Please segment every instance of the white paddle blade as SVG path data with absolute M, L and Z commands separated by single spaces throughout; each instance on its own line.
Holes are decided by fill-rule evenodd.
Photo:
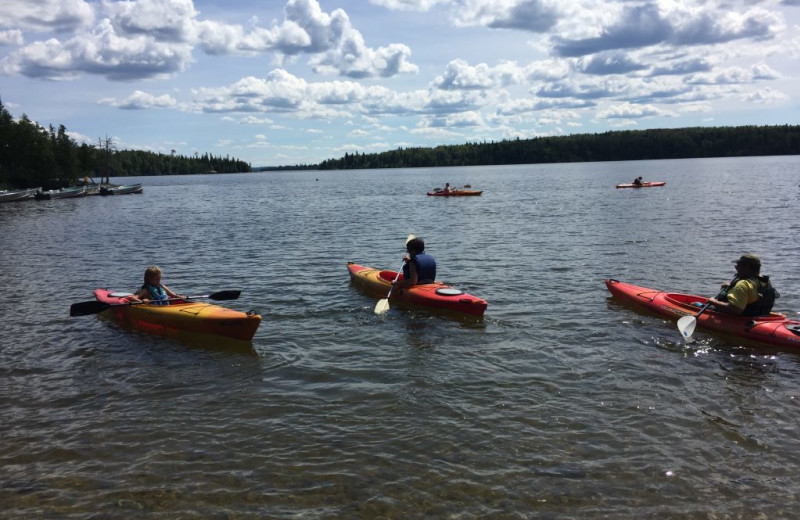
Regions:
M 375 314 L 384 314 L 389 311 L 390 307 L 388 299 L 381 299 L 376 305 L 374 310 Z
M 691 337 L 695 329 L 697 321 L 694 316 L 684 316 L 677 321 L 678 328 L 681 333 L 683 337 L 687 338 Z

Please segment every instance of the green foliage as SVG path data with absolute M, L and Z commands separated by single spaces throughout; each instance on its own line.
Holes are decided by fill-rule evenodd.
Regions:
M 319 164 L 319 169 L 345 169 L 458 166 L 635 160 L 778 155 L 800 155 L 800 126 L 779 126 L 747 126 L 737 127 L 662 129 L 634 131 L 617 131 L 604 133 L 508 140 L 498 142 L 470 143 L 430 148 L 409 148 L 371 154 L 346 154 L 343 158 L 326 160 Z
M 100 140 L 97 146 L 78 144 L 68 136 L 65 125 L 59 125 L 57 130 L 52 127 L 45 129 L 24 115 L 15 120 L 0 101 L 0 187 L 17 188 L 41 187 L 47 189 L 72 185 L 86 177 L 92 178 L 158 175 L 171 175 L 251 172 L 250 164 L 231 157 L 217 157 L 207 154 L 190 157 L 174 154 L 159 154 L 145 151 L 115 150 L 110 139 Z

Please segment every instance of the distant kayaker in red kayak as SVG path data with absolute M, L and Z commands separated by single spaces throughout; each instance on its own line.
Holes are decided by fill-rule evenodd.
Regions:
M 732 284 L 723 284 L 722 287 L 727 289 L 727 293 L 719 298 L 710 298 L 709 302 L 719 312 L 732 315 L 753 316 L 768 315 L 771 311 L 775 300 L 779 295 L 771 285 L 769 277 L 760 275 L 761 261 L 758 255 L 749 253 L 743 255 L 735 261 L 736 275 Z
M 170 298 L 184 298 L 175 293 L 165 286 L 161 284 L 162 275 L 163 273 L 160 267 L 156 266 L 149 266 L 144 273 L 144 283 L 137 293 L 128 299 L 132 301 L 157 302 L 160 300 L 167 300 Z M 165 301 L 159 304 L 164 304 L 168 305 L 169 301 Z
M 641 185 L 643 184 L 642 177 L 641 175 L 633 180 L 633 184 L 636 185 Z
M 403 273 L 403 280 L 394 282 L 393 286 L 399 289 L 416 285 L 434 283 L 436 276 L 436 263 L 433 256 L 424 252 L 425 246 L 424 241 L 419 238 L 412 238 L 406 245 L 409 256 L 404 258 Z
M 446 193 L 450 193 L 451 192 L 450 183 L 446 183 L 445 187 L 443 191 Z

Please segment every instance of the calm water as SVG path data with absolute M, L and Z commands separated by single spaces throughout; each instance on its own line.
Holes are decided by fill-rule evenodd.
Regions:
M 800 353 L 759 349 L 698 331 L 689 345 L 681 340 L 674 323 L 637 313 L 610 299 L 602 280 L 609 277 L 657 288 L 711 295 L 734 274 L 732 261 L 745 251 L 758 251 L 782 296 L 775 309 L 796 316 L 799 310 L 800 157 L 759 158 L 370 171 L 277 173 L 124 179 L 145 182 L 144 194 L 0 205 L 2 343 L 0 359 L 0 518 L 440 519 L 507 518 L 795 518 L 800 479 Z M 162 266 L 166 285 L 187 295 L 241 288 L 243 296 L 228 307 L 258 310 L 265 318 L 249 349 L 148 336 L 123 329 L 97 316 L 68 318 L 69 304 L 91 298 L 94 287 L 133 290 L 150 263 Z M 396 270 L 409 232 L 425 238 L 444 281 L 490 301 L 485 320 L 461 321 L 397 308 L 380 318 L 371 312 L 376 302 L 349 286 L 346 261 Z M 447 183 L 485 189 L 483 197 L 455 199 L 425 197 L 425 190 Z M 615 190 L 638 175 L 668 182 L 664 188 Z

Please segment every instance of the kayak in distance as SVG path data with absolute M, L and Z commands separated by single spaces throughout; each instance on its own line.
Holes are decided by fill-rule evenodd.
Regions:
M 482 190 L 460 189 L 452 189 L 449 191 L 439 190 L 435 190 L 432 192 L 427 192 L 427 196 L 440 196 L 444 197 L 465 196 L 480 196 L 483 192 Z
M 440 282 L 429 284 L 421 284 L 410 287 L 399 288 L 392 291 L 389 302 L 414 306 L 421 306 L 439 310 L 480 317 L 484 314 L 488 304 L 484 299 L 471 295 Z M 398 275 L 398 271 L 381 270 L 360 265 L 353 262 L 348 262 L 347 267 L 353 284 L 371 296 L 379 298 L 387 298 L 392 282 Z M 398 280 L 403 280 L 403 275 L 400 271 Z
M 176 332 L 185 331 L 203 335 L 210 335 L 242 341 L 250 341 L 260 325 L 261 316 L 251 311 L 246 313 L 204 302 L 190 301 L 170 301 L 169 305 L 160 305 L 145 303 L 131 304 L 129 299 L 132 295 L 128 293 L 117 293 L 104 289 L 96 289 L 94 293 L 96 300 L 109 306 L 104 312 L 109 313 L 111 317 L 123 325 L 153 334 L 170 336 Z
M 631 183 L 627 183 L 617 184 L 615 188 L 639 188 L 656 187 L 663 186 L 667 183 L 660 181 L 658 182 L 643 182 L 640 184 Z
M 618 281 L 613 279 L 608 279 L 604 282 L 612 295 L 621 301 L 634 304 L 666 318 L 677 320 L 685 316 L 696 316 L 697 326 L 704 329 L 723 333 L 745 339 L 780 347 L 800 348 L 800 321 L 788 319 L 785 315 L 774 312 L 763 316 L 735 316 L 716 312 L 710 307 L 697 317 L 697 314 L 707 302 L 709 298 L 681 293 L 669 293 Z

